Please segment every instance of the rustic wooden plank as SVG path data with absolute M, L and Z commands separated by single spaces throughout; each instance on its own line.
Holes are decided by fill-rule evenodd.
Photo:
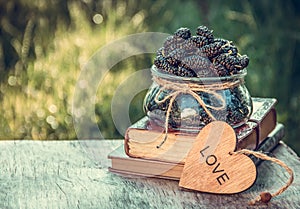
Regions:
M 179 189 L 177 181 L 149 178 L 129 177 L 119 176 L 108 172 L 107 168 L 109 161 L 106 157 L 108 153 L 121 144 L 123 140 L 102 140 L 98 141 L 84 141 L 84 143 L 77 141 L 0 141 L 0 208 L 248 208 L 247 202 L 261 192 L 267 190 L 275 191 L 286 182 L 288 177 L 284 170 L 278 166 L 268 162 L 263 162 L 258 168 L 258 177 L 253 187 L 246 191 L 239 194 L 229 195 L 215 195 L 196 192 L 188 192 Z M 295 180 L 293 184 L 285 193 L 273 199 L 269 205 L 270 208 L 300 208 L 300 180 L 299 175 L 300 161 L 296 154 L 282 143 L 273 153 L 278 158 L 285 161 L 295 171 Z

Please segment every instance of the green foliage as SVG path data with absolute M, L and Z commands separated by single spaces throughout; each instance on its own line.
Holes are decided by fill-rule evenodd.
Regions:
M 74 89 L 81 67 L 96 50 L 107 43 L 129 34 L 146 31 L 152 31 L 172 33 L 179 27 L 188 27 L 194 30 L 198 25 L 203 24 L 214 30 L 214 35 L 234 41 L 242 54 L 247 54 L 250 58 L 250 63 L 248 69 L 247 86 L 252 96 L 269 97 L 274 97 L 278 99 L 278 120 L 286 125 L 287 131 L 286 142 L 300 153 L 300 144 L 297 139 L 297 130 L 300 125 L 300 120 L 297 116 L 300 112 L 300 98 L 299 85 L 300 73 L 296 70 L 300 67 L 299 56 L 300 5 L 298 1 L 291 0 L 283 1 L 278 0 L 270 1 L 239 1 L 235 0 L 225 1 L 218 0 L 212 1 L 189 1 L 185 2 L 177 0 L 155 1 L 112 1 L 108 0 L 100 1 L 71 0 L 63 1 L 43 1 L 15 0 L 11 1 L 1 1 L 0 8 L 0 72 L 1 76 L 0 93 L 1 108 L 0 125 L 0 138 L 65 139 L 76 139 L 71 112 Z M 105 138 L 112 138 L 121 137 L 115 128 L 110 113 L 112 96 L 120 83 L 130 74 L 137 70 L 148 68 L 152 64 L 153 55 L 131 57 L 118 64 L 109 72 L 97 94 L 95 108 L 96 116 L 95 120 L 104 132 Z M 133 122 L 144 114 L 141 105 L 145 92 L 141 92 L 131 103 L 130 115 Z

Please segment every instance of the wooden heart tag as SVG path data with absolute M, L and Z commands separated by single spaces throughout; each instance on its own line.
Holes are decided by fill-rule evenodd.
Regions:
M 257 174 L 256 167 L 252 160 L 247 156 L 243 154 L 233 155 L 229 153 L 234 151 L 236 147 L 236 136 L 234 131 L 231 126 L 224 122 L 220 121 L 214 121 L 203 128 L 198 135 L 190 151 L 187 156 L 183 171 L 180 179 L 179 186 L 185 188 L 204 192 L 220 194 L 231 194 L 241 192 L 247 189 L 253 185 L 256 179 Z

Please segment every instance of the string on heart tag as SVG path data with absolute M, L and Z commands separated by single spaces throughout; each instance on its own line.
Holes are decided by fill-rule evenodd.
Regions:
M 231 152 L 229 153 L 233 155 L 244 154 L 249 155 L 253 155 L 258 158 L 264 160 L 270 161 L 275 163 L 279 165 L 285 169 L 289 174 L 290 176 L 286 184 L 279 189 L 275 192 L 274 193 L 266 192 L 261 192 L 259 196 L 249 202 L 250 205 L 255 205 L 255 204 L 260 202 L 267 203 L 274 197 L 279 195 L 285 191 L 292 183 L 294 179 L 294 177 L 293 170 L 289 167 L 282 161 L 274 157 L 271 157 L 263 153 L 246 149 L 243 149 L 235 152 Z

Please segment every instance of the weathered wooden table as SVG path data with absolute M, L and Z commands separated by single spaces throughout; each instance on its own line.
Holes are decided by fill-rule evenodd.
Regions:
M 196 192 L 189 192 L 180 190 L 177 181 L 149 178 L 127 177 L 119 176 L 108 171 L 109 161 L 106 156 L 115 148 L 122 144 L 122 140 L 101 140 L 97 141 L 87 141 L 83 143 L 78 141 L 0 141 L 0 208 L 140 208 L 238 208 L 256 208 L 246 203 L 264 190 L 275 191 L 285 183 L 288 176 L 282 168 L 269 162 L 263 162 L 258 168 L 258 177 L 254 186 L 242 193 L 233 195 L 215 195 Z M 300 208 L 300 161 L 296 154 L 284 144 L 280 144 L 273 152 L 276 157 L 286 162 L 295 171 L 295 180 L 291 187 L 280 196 L 276 197 L 268 205 L 260 205 L 259 208 Z M 87 152 L 86 146 L 90 148 Z

